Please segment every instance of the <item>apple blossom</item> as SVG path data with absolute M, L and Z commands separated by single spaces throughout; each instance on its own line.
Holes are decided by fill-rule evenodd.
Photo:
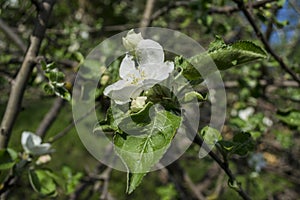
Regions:
M 125 56 L 121 63 L 119 71 L 119 75 L 121 79 L 115 83 L 105 88 L 104 94 L 114 100 L 116 103 L 121 105 L 129 102 L 133 99 L 139 96 L 142 91 L 149 89 L 156 84 L 168 78 L 170 73 L 174 70 L 174 66 L 173 62 L 164 62 L 164 54 L 162 46 L 158 43 L 152 40 L 146 39 L 148 40 L 142 40 L 137 44 L 136 51 L 136 57 L 138 66 L 136 66 L 136 62 L 134 61 L 132 56 L 128 55 Z
M 42 155 L 51 153 L 53 150 L 49 148 L 51 148 L 51 144 L 47 143 L 42 143 L 42 139 L 38 136 L 30 132 L 26 131 L 25 130 L 22 134 L 21 139 L 21 143 L 26 153 L 34 155 Z

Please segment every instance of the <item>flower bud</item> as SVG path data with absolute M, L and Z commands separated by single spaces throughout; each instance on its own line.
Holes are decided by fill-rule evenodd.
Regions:
M 137 112 L 141 110 L 141 108 L 142 110 L 145 104 L 145 102 L 147 98 L 146 96 L 141 96 L 137 97 L 138 98 L 132 100 L 131 106 L 131 110 L 134 112 Z
M 140 41 L 144 39 L 143 38 L 141 34 L 141 33 L 136 34 L 132 28 L 127 34 L 126 37 L 124 37 L 122 38 L 123 42 L 123 44 L 126 50 L 130 51 L 135 49 Z

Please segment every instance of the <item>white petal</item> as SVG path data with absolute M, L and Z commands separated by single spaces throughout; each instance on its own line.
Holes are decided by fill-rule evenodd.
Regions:
M 164 80 L 167 78 L 168 78 L 169 74 L 173 71 L 174 67 L 174 64 L 171 62 L 164 62 L 166 63 L 152 64 L 142 65 L 141 68 L 144 72 L 146 79 Z
M 119 75 L 122 79 L 127 80 L 131 78 L 132 80 L 132 76 L 136 76 L 135 77 L 139 76 L 139 71 L 136 69 L 134 61 L 131 59 L 133 59 L 132 56 L 130 56 L 126 55 L 123 59 L 121 63 L 119 71 Z
M 51 144 L 47 143 L 43 143 L 43 144 L 35 146 L 34 147 L 30 149 L 32 155 L 39 155 L 48 154 L 54 151 L 51 149 L 49 148 L 51 148 Z
M 23 132 L 21 142 L 23 147 L 25 151 L 29 153 L 34 146 L 39 145 L 40 145 L 42 141 L 40 137 L 30 132 Z
M 115 83 L 110 85 L 106 87 L 103 93 L 105 93 L 103 94 L 109 97 L 111 97 L 111 94 L 110 93 L 115 90 L 120 90 L 127 85 L 130 84 L 128 81 L 122 80 L 120 80 L 116 82 Z
M 139 92 L 140 94 L 141 90 L 139 88 L 142 86 L 140 85 L 133 85 L 128 82 L 124 80 L 120 80 L 115 83 L 105 88 L 104 93 L 104 94 L 112 99 L 118 104 L 124 104 L 128 102 L 130 102 L 130 98 L 134 98 L 135 97 L 137 92 Z
M 30 135 L 31 134 L 33 133 L 25 131 L 22 133 L 21 140 L 21 142 L 23 149 L 27 152 L 30 150 L 28 149 L 26 144 L 27 142 L 27 140 Z
M 154 63 L 162 63 L 164 60 L 164 54 L 162 46 L 158 43 L 152 40 L 148 39 L 147 40 L 143 40 L 139 42 L 137 48 L 136 53 L 138 61 L 138 62 L 141 66 L 143 64 Z

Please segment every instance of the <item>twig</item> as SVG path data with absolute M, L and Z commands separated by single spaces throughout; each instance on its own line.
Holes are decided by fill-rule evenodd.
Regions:
M 180 197 L 180 199 L 185 199 L 187 200 L 192 199 L 196 197 L 198 199 L 203 199 L 205 198 L 201 195 L 203 194 L 199 194 L 194 184 L 189 179 L 188 183 L 185 178 L 187 178 L 185 176 L 186 174 L 179 164 L 177 160 L 170 165 L 166 167 L 168 171 L 170 176 L 169 176 L 171 180 L 174 184 L 176 188 L 176 189 L 179 193 Z
M 102 176 L 100 176 L 103 182 L 103 183 L 100 194 L 101 194 L 100 196 L 100 200 L 106 200 L 108 196 L 109 192 L 108 194 L 108 187 L 109 183 L 112 170 L 112 168 L 108 167 L 107 167 L 105 171 L 100 175 Z
M 55 2 L 55 0 L 45 0 L 40 3 L 40 9 L 38 13 L 36 21 L 34 30 L 30 38 L 30 45 L 26 53 L 24 60 L 15 80 L 12 83 L 11 91 L 5 112 L 1 123 L 0 132 L 0 149 L 6 148 L 8 144 L 11 135 L 11 131 L 19 112 L 20 107 L 28 80 L 32 71 L 34 64 L 33 60 L 37 55 L 39 51 L 46 29 L 46 25 L 50 17 L 51 12 Z
M 193 142 L 206 150 L 211 158 L 217 162 L 218 164 L 223 170 L 227 175 L 229 178 L 229 182 L 232 183 L 237 183 L 238 188 L 235 189 L 242 198 L 246 200 L 251 200 L 251 199 L 242 188 L 240 184 L 237 181 L 235 177 L 231 171 L 229 167 L 229 166 L 228 162 L 223 161 L 212 151 L 208 147 L 204 142 L 200 136 L 196 135 Z
M 49 139 L 49 142 L 52 143 L 56 141 L 67 134 L 75 125 L 84 119 L 90 114 L 91 114 L 92 111 L 94 111 L 94 109 L 100 106 L 99 102 L 97 105 L 96 103 L 96 106 L 87 111 L 87 112 L 78 119 L 76 120 L 78 121 L 73 121 L 66 127 L 60 132 L 58 133 L 54 136 Z
M 236 12 L 240 11 L 240 9 L 238 7 L 234 6 L 226 6 L 222 7 L 213 7 L 207 12 L 210 14 L 228 14 L 228 15 L 233 13 Z M 246 6 L 246 8 L 257 8 L 265 6 L 268 3 L 276 2 L 276 0 L 264 0 L 260 1 L 250 2 L 244 6 Z
M 152 12 L 155 2 L 155 0 L 147 0 L 147 1 L 144 11 L 142 19 L 140 22 L 140 27 L 143 28 L 149 26 L 150 22 L 150 19 Z
M 191 3 L 190 1 L 174 1 L 176 2 L 172 2 L 158 10 L 152 15 L 150 20 L 150 24 L 156 19 L 159 17 L 164 15 L 168 13 L 171 9 L 176 8 L 181 6 L 186 7 L 187 7 L 192 4 Z M 208 10 L 208 14 L 232 14 L 232 13 L 240 11 L 240 10 L 238 7 L 234 6 L 226 6 L 222 7 L 213 7 Z M 257 1 L 252 3 L 252 7 L 255 8 L 261 7 L 268 3 L 275 2 L 277 1 L 275 0 L 264 0 L 260 1 Z M 248 8 L 250 5 L 251 4 L 245 6 Z
M 233 0 L 238 6 L 240 9 L 242 11 L 254 30 L 256 35 L 261 41 L 263 44 L 265 48 L 274 58 L 279 64 L 281 68 L 289 74 L 290 74 L 293 79 L 300 85 L 300 79 L 295 73 L 295 72 L 290 69 L 279 55 L 276 54 L 276 53 L 271 47 L 269 43 L 265 37 L 263 35 L 261 31 L 257 25 L 255 21 L 255 20 L 251 14 L 247 9 L 247 8 L 242 0 Z
M 195 131 L 192 127 L 189 121 L 188 120 L 184 120 L 186 121 L 183 121 L 183 125 L 187 128 L 188 133 L 190 133 L 190 139 L 191 137 L 191 136 L 195 135 L 192 142 L 200 146 L 200 148 L 203 148 L 208 154 L 223 170 L 227 175 L 229 178 L 229 183 L 233 184 L 236 183 L 236 186 L 235 191 L 245 200 L 251 200 L 251 199 L 243 189 L 241 186 L 241 185 L 236 179 L 229 167 L 229 162 L 228 164 L 227 160 L 222 161 L 217 154 L 216 154 L 212 151 L 198 134 L 191 134 L 195 132 Z
M 26 46 L 22 40 L 8 25 L 0 18 L 0 28 L 7 36 L 9 38 L 21 49 L 24 54 L 26 51 Z
M 50 126 L 52 125 L 64 104 L 64 100 L 60 97 L 56 97 L 51 108 L 47 114 L 45 115 L 36 132 L 36 134 L 40 136 L 42 138 L 44 138 L 45 135 Z

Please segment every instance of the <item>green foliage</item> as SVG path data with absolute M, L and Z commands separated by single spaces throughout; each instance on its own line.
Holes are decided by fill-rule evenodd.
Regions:
M 15 165 L 17 157 L 17 151 L 16 153 L 13 149 L 7 148 L 9 149 L 4 149 L 0 150 L 0 170 L 6 170 L 11 168 Z
M 201 79 L 201 74 L 207 75 L 214 72 L 216 70 L 224 70 L 244 64 L 253 61 L 267 57 L 266 53 L 261 47 L 250 41 L 237 41 L 232 44 L 228 45 L 224 43 L 223 39 L 217 36 L 215 40 L 210 45 L 208 51 L 195 56 L 186 60 L 180 57 L 175 59 L 175 65 L 179 67 L 183 76 L 189 80 L 196 80 Z M 216 65 L 217 69 L 214 69 L 214 64 Z
M 156 190 L 156 191 L 159 195 L 161 200 L 169 200 L 176 199 L 177 195 L 178 196 L 175 188 L 173 184 L 166 184 L 168 185 L 158 187 Z
M 71 99 L 71 95 L 69 91 L 64 87 L 65 83 L 64 82 L 65 76 L 63 72 L 58 71 L 57 67 L 55 63 L 45 64 L 47 63 L 43 62 L 41 64 L 44 71 L 46 77 L 48 78 L 49 82 L 48 84 L 44 85 L 44 89 L 46 93 L 50 95 L 54 94 L 68 101 L 72 100 Z
M 130 193 L 140 184 L 143 177 L 159 160 L 167 150 L 180 124 L 181 118 L 167 111 L 158 111 L 152 118 L 150 124 L 143 127 L 139 132 L 140 135 L 127 135 L 126 133 L 120 134 L 115 135 L 114 140 L 114 144 L 117 152 L 126 166 L 128 167 L 129 172 L 129 177 L 128 181 L 127 192 Z
M 299 127 L 300 123 L 300 112 L 299 110 L 291 109 L 289 110 L 279 110 L 276 115 L 276 116 L 280 121 L 289 126 L 292 128 L 296 128 Z
M 51 171 L 44 169 L 35 170 L 33 169 L 29 169 L 28 173 L 29 177 L 29 180 L 31 185 L 34 190 L 43 196 L 51 196 L 53 197 L 57 195 L 56 186 L 55 182 L 53 178 L 53 174 Z
M 253 139 L 251 138 L 251 134 L 250 134 L 246 132 L 240 132 L 242 133 L 235 134 L 232 140 L 230 141 L 226 140 L 222 140 L 218 141 L 218 144 L 220 148 L 221 146 L 221 150 L 226 156 L 227 157 L 233 154 L 238 154 L 236 155 L 244 156 L 248 154 L 249 152 L 253 151 L 255 146 L 254 143 Z

